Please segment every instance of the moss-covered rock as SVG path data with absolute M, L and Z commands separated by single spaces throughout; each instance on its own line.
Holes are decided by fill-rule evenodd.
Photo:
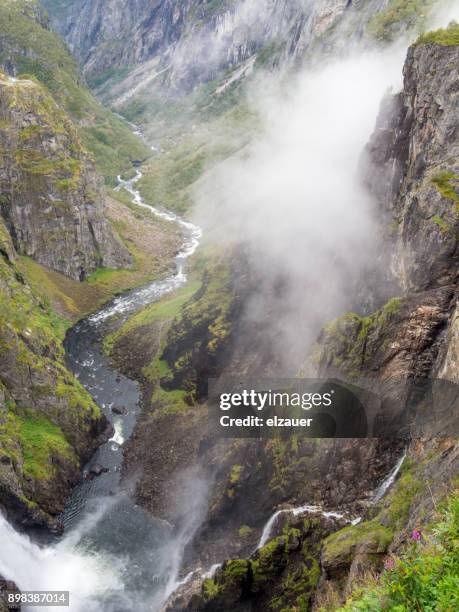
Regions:
M 201 609 L 211 612 L 230 609 L 237 611 L 250 610 L 257 612 L 268 610 L 279 611 L 294 610 L 309 611 L 320 576 L 320 543 L 322 538 L 333 529 L 333 523 L 327 519 L 319 518 L 298 518 L 285 525 L 281 534 L 268 542 L 248 559 L 238 559 L 227 561 L 217 571 L 212 579 L 207 579 L 203 582 L 201 594 L 193 603 L 197 608 L 190 607 L 185 609 Z
M 0 503 L 5 506 L 12 519 L 28 524 L 53 524 L 52 516 L 61 512 L 71 487 L 79 480 L 81 463 L 87 460 L 107 426 L 107 422 L 92 399 L 73 375 L 65 367 L 62 343 L 68 323 L 36 296 L 24 279 L 18 266 L 19 261 L 5 226 L 0 221 L 0 344 L 2 355 L 2 366 L 0 374 Z
M 80 137 L 95 159 L 98 167 L 110 184 L 115 184 L 117 174 L 131 166 L 132 161 L 145 159 L 149 154 L 149 149 L 141 140 L 132 134 L 130 126 L 101 105 L 89 91 L 80 75 L 76 62 L 61 39 L 49 26 L 47 15 L 39 2 L 35 0 L 1 0 L 0 5 L 0 69 L 12 76 L 30 75 L 39 81 L 51 94 L 53 98 L 71 117 L 75 121 Z
M 104 194 L 101 182 L 72 122 L 41 85 L 34 80 L 16 80 L 0 74 L 0 153 L 3 159 L 0 174 L 1 201 L 0 212 L 11 235 L 16 249 L 19 253 L 30 256 L 43 265 L 63 273 L 77 280 L 82 280 L 98 267 L 115 268 L 131 266 L 131 256 L 104 219 Z
M 381 525 L 377 520 L 373 520 L 355 525 L 351 525 L 329 536 L 324 540 L 322 555 L 322 564 L 329 576 L 344 570 L 348 570 L 355 555 L 357 548 L 362 549 L 368 554 L 381 555 L 385 554 L 393 538 L 394 533 L 392 527 Z
M 217 570 L 217 574 L 214 579 L 205 580 L 203 584 L 203 596 L 205 603 L 205 609 L 211 610 L 224 609 L 228 609 L 246 595 L 251 576 L 251 565 L 250 561 L 241 559 L 226 561 L 220 570 Z
M 162 385 L 167 389 L 182 389 L 195 401 L 207 396 L 207 380 L 215 376 L 218 368 L 222 366 L 225 350 L 228 348 L 238 305 L 236 300 L 235 289 L 228 264 L 224 262 L 213 266 L 211 270 L 204 272 L 202 286 L 183 307 L 169 329 L 161 358 L 167 365 L 169 369 L 168 375 L 161 378 Z

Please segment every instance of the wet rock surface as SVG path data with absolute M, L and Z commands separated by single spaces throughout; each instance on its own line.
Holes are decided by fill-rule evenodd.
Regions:
M 6 579 L 0 575 L 0 612 L 8 612 L 12 610 L 21 610 L 21 604 L 13 604 L 5 602 L 5 591 L 16 593 L 20 594 L 20 592 L 16 584 L 12 581 Z
M 266 545 L 258 549 L 247 559 L 232 559 L 224 562 L 212 576 L 190 581 L 173 594 L 164 608 L 165 612 L 182 610 L 193 611 L 215 611 L 231 609 L 242 611 L 261 611 L 273 606 L 280 609 L 288 607 L 309 609 L 320 577 L 320 551 L 322 539 L 340 527 L 340 522 L 317 516 L 304 515 L 282 522 L 277 531 Z
M 253 591 L 252 561 L 246 557 L 273 509 L 285 503 L 317 503 L 328 509 L 344 509 L 365 519 L 360 526 L 350 526 L 321 540 L 318 592 L 304 605 L 318 608 L 330 588 L 342 602 L 357 581 L 368 569 L 378 572 L 388 551 L 397 549 L 406 537 L 406 525 L 415 525 L 422 515 L 416 509 L 422 506 L 427 516 L 435 511 L 424 482 L 424 469 L 407 468 L 391 495 L 379 505 L 374 506 L 374 491 L 395 464 L 406 446 L 405 440 L 296 441 L 285 445 L 244 440 L 217 443 L 207 436 L 205 414 L 190 408 L 194 426 L 187 428 L 188 418 L 180 418 L 176 437 L 173 415 L 146 417 L 141 429 L 148 427 L 148 438 L 139 427 L 127 451 L 132 466 L 142 464 L 143 474 L 136 491 L 140 503 L 155 514 L 168 515 L 168 504 L 157 466 L 159 457 L 172 449 L 170 468 L 179 470 L 190 461 L 202 462 L 213 474 L 213 485 L 208 513 L 187 555 L 185 565 L 198 562 L 207 567 L 226 558 L 230 560 L 201 591 L 197 578 L 183 586 L 169 609 L 214 610 L 230 608 L 257 609 L 257 596 Z M 392 380 L 422 380 L 445 372 L 457 381 L 457 364 L 454 358 L 457 316 L 457 220 L 454 195 L 444 187 L 448 176 L 457 176 L 457 144 L 452 126 L 457 122 L 456 92 L 449 67 L 457 61 L 457 47 L 422 46 L 410 48 L 405 68 L 404 92 L 387 102 L 367 151 L 367 164 L 374 164 L 372 189 L 378 201 L 382 232 L 386 237 L 386 250 L 393 257 L 387 275 L 400 293 L 368 317 L 350 313 L 325 327 L 308 361 L 321 376 L 331 375 L 354 381 L 364 377 L 376 385 Z M 447 482 L 456 472 L 456 444 L 447 440 L 413 443 L 408 450 L 409 462 L 428 456 Z M 402 407 L 407 397 L 396 388 L 394 398 Z M 147 438 L 155 440 L 153 453 L 147 446 Z M 245 541 L 240 528 L 253 534 Z M 382 180 L 378 182 L 377 167 L 382 168 Z M 239 368 L 244 362 L 243 356 L 237 354 Z M 276 594 L 267 586 L 272 602 Z M 445 495 L 438 487 L 433 495 Z M 400 496 L 406 503 L 400 511 Z M 146 396 L 145 411 L 151 410 Z M 186 440 L 183 454 L 179 443 Z M 231 358 L 224 367 L 231 368 Z

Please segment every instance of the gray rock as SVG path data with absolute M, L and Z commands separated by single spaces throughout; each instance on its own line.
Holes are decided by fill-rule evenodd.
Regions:
M 96 477 L 100 476 L 104 473 L 108 473 L 109 469 L 97 463 L 95 464 L 89 468 L 89 472 L 90 477 Z
M 113 406 L 112 409 L 112 413 L 116 414 L 117 415 L 125 415 L 126 413 L 126 407 L 122 406 Z
M 8 77 L 1 77 L 0 82 L 0 150 L 8 152 L 0 169 L 0 186 L 1 190 L 0 211 L 18 253 L 29 256 L 41 264 L 78 280 L 83 280 L 98 267 L 130 267 L 132 257 L 114 234 L 104 217 L 104 191 L 102 178 L 96 173 L 93 163 L 82 146 L 75 128 L 67 116 L 38 83 L 27 80 L 14 81 Z

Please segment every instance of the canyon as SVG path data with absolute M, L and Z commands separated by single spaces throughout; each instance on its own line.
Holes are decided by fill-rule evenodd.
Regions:
M 103 2 L 46 0 L 50 21 L 38 2 L 3 0 L 0 30 L 0 290 L 1 294 L 0 441 L 0 527 L 9 555 L 0 555 L 0 574 L 21 589 L 76 588 L 78 573 L 88 566 L 87 585 L 70 605 L 74 610 L 339 610 L 375 586 L 367 578 L 385 573 L 388 559 L 403 558 L 415 529 L 425 534 L 457 495 L 458 267 L 458 25 L 422 34 L 434 8 L 428 2 L 419 9 L 380 2 L 258 2 Z M 334 378 L 378 396 L 384 417 L 378 437 L 316 439 L 296 434 L 265 439 L 218 439 L 208 421 L 208 380 L 225 376 Z M 302 78 L 319 89 L 336 76 L 332 61 L 349 50 L 351 71 L 392 63 L 403 75 L 402 86 L 367 103 L 371 129 L 352 141 L 338 122 L 315 143 L 311 124 L 297 125 L 292 118 L 303 108 Z M 285 147 L 293 169 L 280 188 L 308 172 L 306 184 L 321 183 L 304 150 L 312 142 L 320 159 L 329 159 L 330 185 L 344 160 L 322 157 L 346 138 L 356 183 L 329 208 L 327 190 L 307 191 L 300 206 L 279 202 L 257 184 L 275 166 Z M 317 229 L 320 216 L 332 226 L 333 256 L 327 242 L 293 243 L 308 226 Z M 395 417 L 415 413 L 422 434 L 402 431 Z M 360 89 L 341 90 L 342 121 Z M 441 416 L 436 424 L 421 420 L 428 409 Z M 346 254 L 369 246 L 363 262 Z M 277 108 L 275 82 L 288 94 Z M 316 287 L 317 274 L 332 288 L 329 294 Z M 352 54 L 355 49 L 370 62 L 361 66 Z M 65 561 L 71 570 L 64 576 L 56 567 Z M 267 116 L 283 135 L 263 125 Z M 74 60 L 53 28 L 65 38 Z M 347 74 L 346 58 L 337 68 Z

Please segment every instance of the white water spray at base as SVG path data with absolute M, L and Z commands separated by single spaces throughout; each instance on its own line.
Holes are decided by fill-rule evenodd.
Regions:
M 83 520 L 78 529 L 55 545 L 42 547 L 32 542 L 28 536 L 17 531 L 0 514 L 0 540 L 2 553 L 0 557 L 0 575 L 13 579 L 21 591 L 34 590 L 52 591 L 57 589 L 70 592 L 70 610 L 85 610 L 85 612 L 98 612 L 100 608 L 100 599 L 104 599 L 109 594 L 118 594 L 122 599 L 124 588 L 120 577 L 123 569 L 123 560 L 115 558 L 107 554 L 103 555 L 77 546 L 87 532 L 94 528 L 115 500 L 107 500 L 99 509 Z M 49 610 L 48 607 L 34 606 L 31 610 L 36 612 Z M 23 606 L 22 611 L 28 611 L 28 607 Z

